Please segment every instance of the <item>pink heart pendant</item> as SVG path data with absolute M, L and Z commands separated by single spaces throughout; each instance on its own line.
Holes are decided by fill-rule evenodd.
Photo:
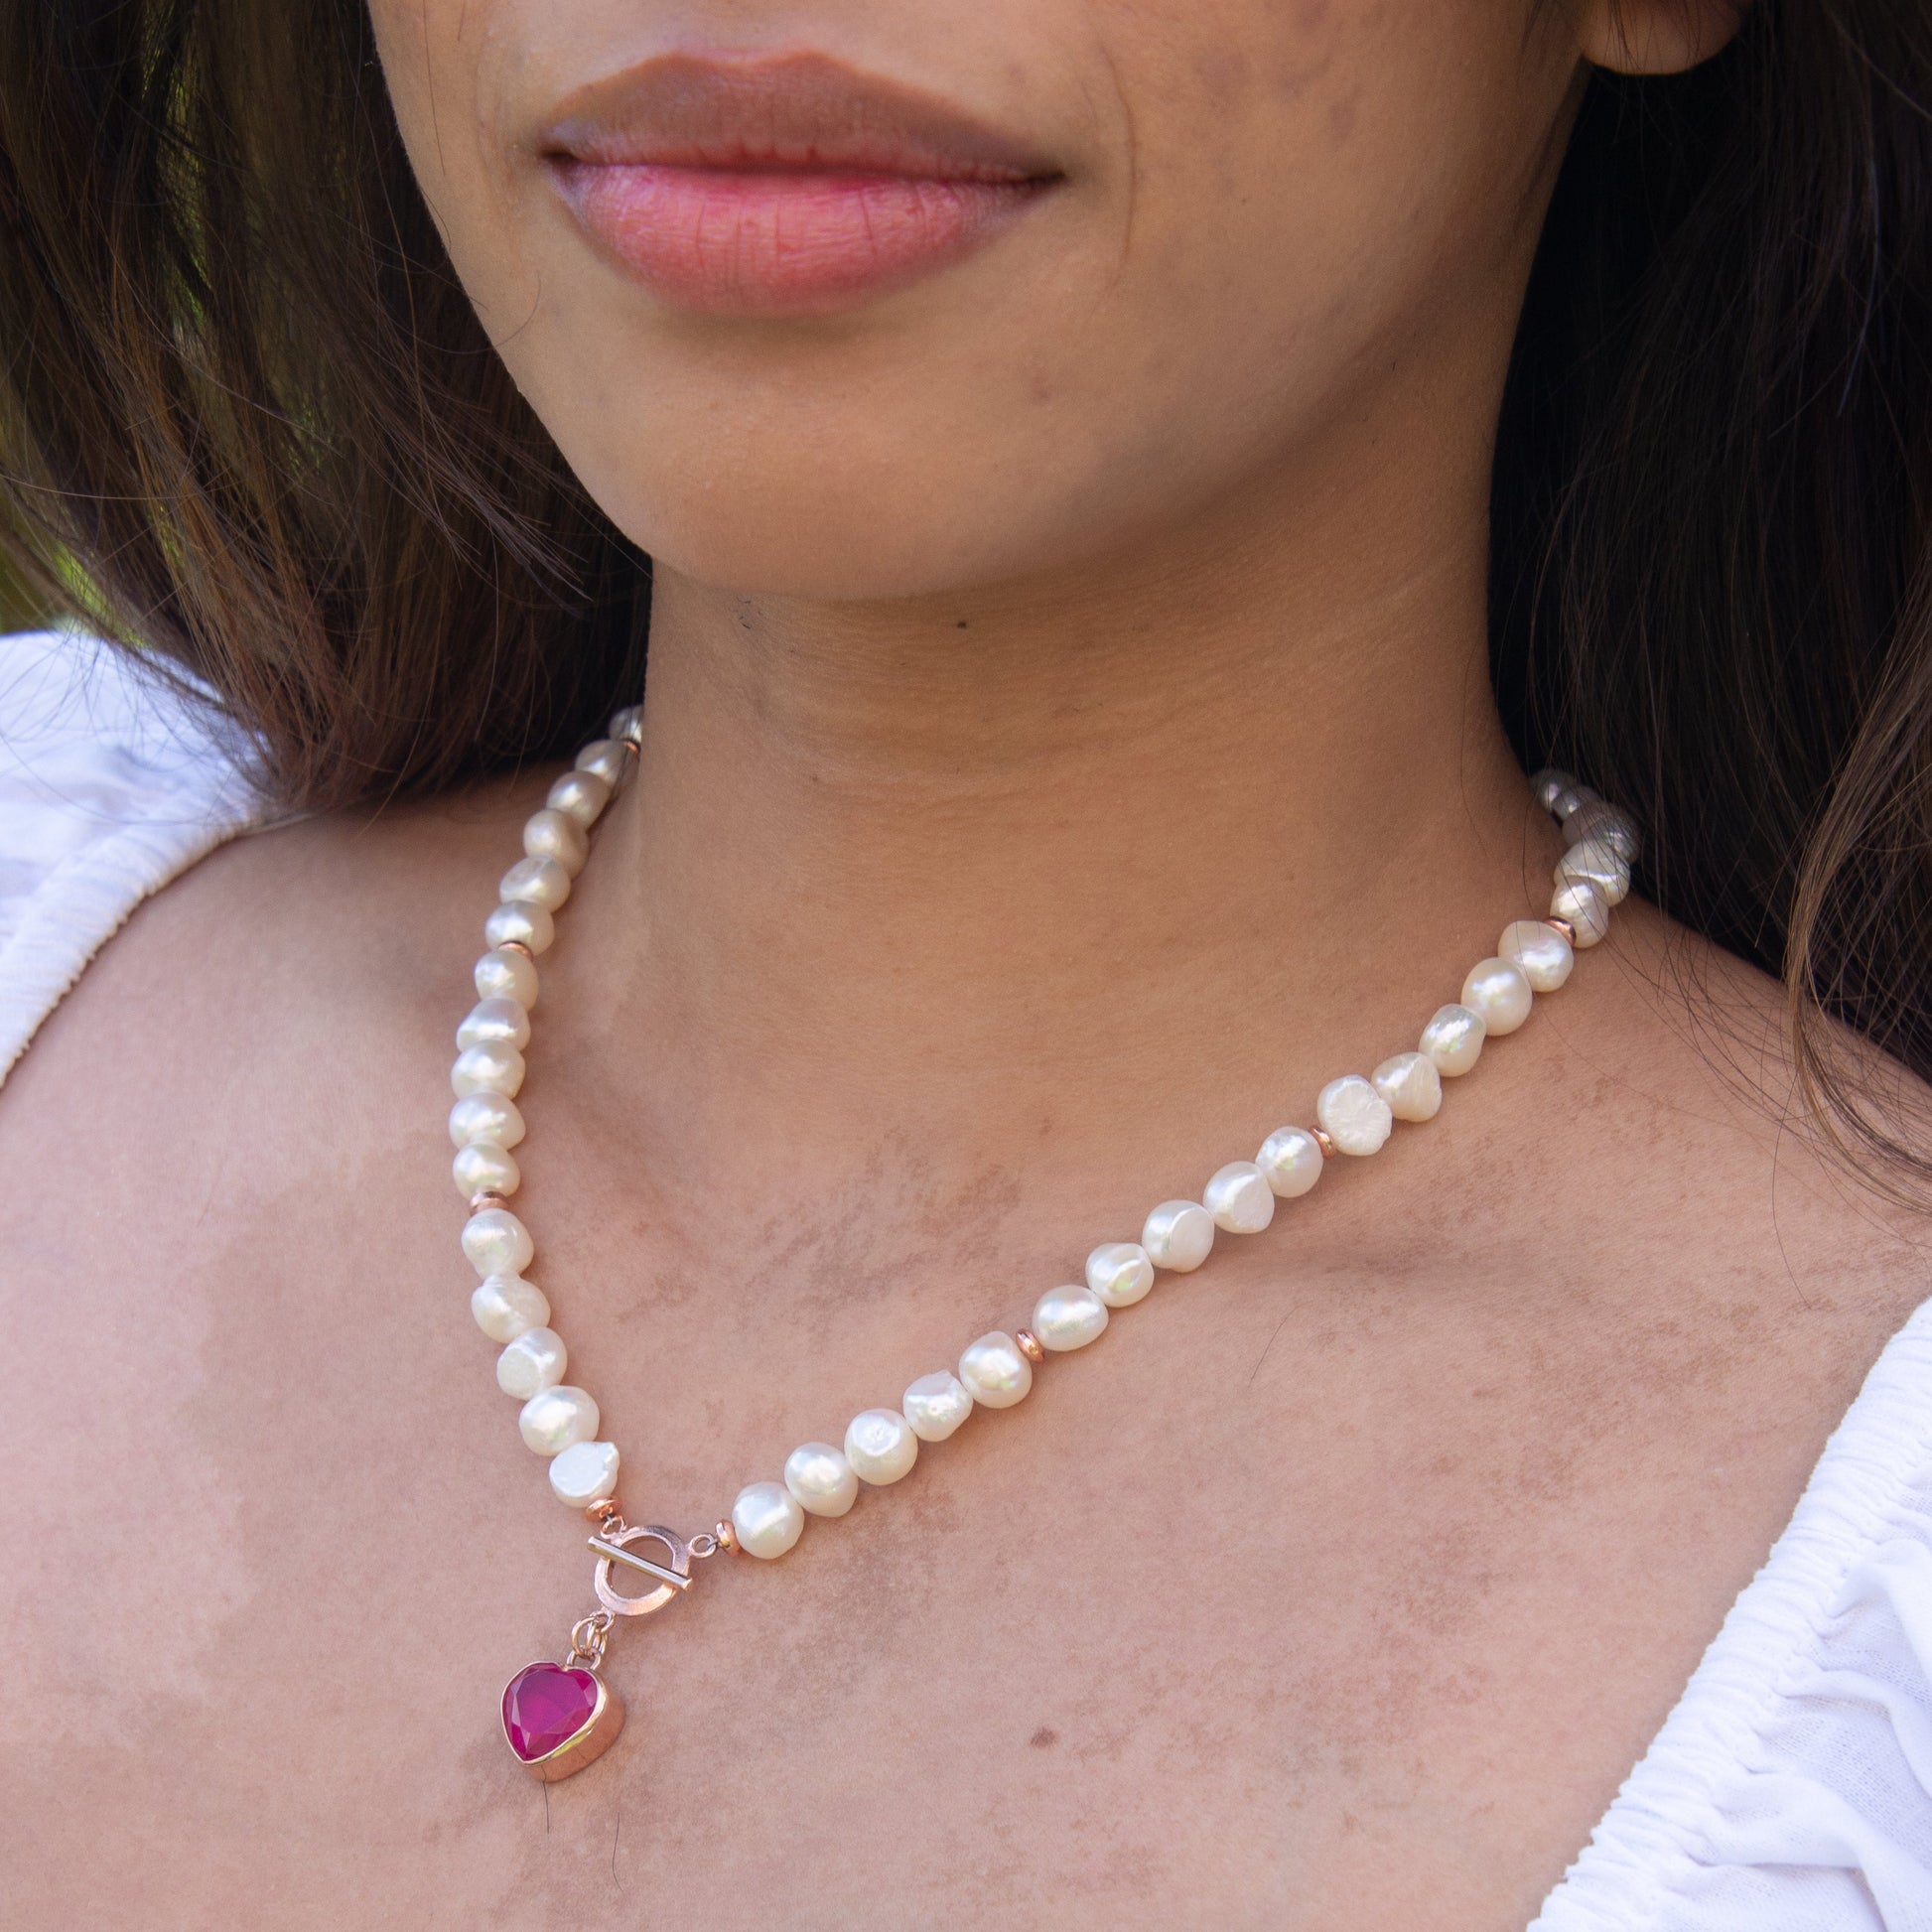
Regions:
M 506 1685 L 501 1702 L 504 1733 L 514 1755 L 532 1775 L 547 1783 L 567 1777 L 594 1761 L 616 1739 L 624 1722 L 621 1702 L 593 1671 L 542 1661 L 525 1666 Z

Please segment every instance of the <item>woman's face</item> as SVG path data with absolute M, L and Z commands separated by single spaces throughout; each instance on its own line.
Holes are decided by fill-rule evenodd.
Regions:
M 1487 425 L 1578 69 L 1563 10 L 1520 0 L 373 0 L 381 54 L 411 157 L 464 283 L 514 378 L 593 496 L 627 535 L 673 570 L 741 590 L 842 599 L 957 592 L 1127 549 L 1285 478 L 1330 476 L 1342 444 L 1399 466 L 1448 424 Z

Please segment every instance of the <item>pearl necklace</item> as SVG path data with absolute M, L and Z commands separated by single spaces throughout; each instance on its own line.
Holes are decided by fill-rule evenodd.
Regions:
M 951 1368 L 918 1376 L 897 1407 L 868 1409 L 850 1422 L 841 1447 L 808 1442 L 785 1458 L 781 1479 L 750 1482 L 714 1530 L 686 1539 L 659 1525 L 627 1525 L 616 1501 L 620 1450 L 600 1436 L 601 1408 L 586 1390 L 563 1381 L 568 1356 L 544 1293 L 523 1275 L 535 1252 L 529 1231 L 507 1205 L 521 1179 L 511 1151 L 526 1133 L 516 1102 L 539 983 L 535 961 L 554 941 L 555 920 L 590 853 L 590 833 L 640 753 L 641 708 L 614 716 L 608 738 L 589 744 L 523 828 L 524 857 L 504 873 L 474 978 L 479 1001 L 458 1029 L 450 1125 L 456 1185 L 470 1204 L 462 1247 L 482 1279 L 471 1300 L 475 1321 L 500 1348 L 497 1385 L 520 1404 L 518 1427 L 528 1449 L 546 1458 L 553 1493 L 592 1520 L 593 1586 L 600 1607 L 574 1625 L 564 1660 L 532 1662 L 510 1680 L 501 1698 L 504 1734 L 518 1761 L 545 1782 L 571 1775 L 604 1752 L 622 1726 L 622 1704 L 599 1674 L 616 1619 L 652 1614 L 690 1588 L 693 1563 L 728 1551 L 776 1560 L 797 1544 L 808 1516 L 839 1518 L 852 1508 L 862 1484 L 885 1487 L 907 1474 L 924 1445 L 947 1441 L 977 1408 L 1006 1409 L 1024 1400 L 1047 1355 L 1081 1349 L 1151 1291 L 1160 1272 L 1188 1273 L 1205 1263 L 1218 1233 L 1255 1234 L 1270 1226 L 1278 1202 L 1308 1194 L 1332 1157 L 1375 1154 L 1399 1121 L 1428 1122 L 1442 1108 L 1444 1079 L 1468 1073 L 1488 1038 L 1518 1031 L 1537 997 L 1564 986 L 1578 949 L 1597 944 L 1628 888 L 1638 844 L 1633 820 L 1562 771 L 1544 770 L 1532 781 L 1539 804 L 1564 828 L 1569 848 L 1556 869 L 1549 918 L 1515 921 L 1423 1031 L 1417 1048 L 1327 1083 L 1316 1097 L 1314 1127 L 1287 1126 L 1270 1135 L 1253 1159 L 1220 1167 L 1195 1199 L 1165 1200 L 1148 1215 L 1138 1242 L 1106 1242 L 1087 1256 L 1082 1284 L 1051 1288 L 1035 1303 L 1029 1325 L 980 1335 Z M 618 1588 L 619 1572 L 648 1586 L 632 1595 Z

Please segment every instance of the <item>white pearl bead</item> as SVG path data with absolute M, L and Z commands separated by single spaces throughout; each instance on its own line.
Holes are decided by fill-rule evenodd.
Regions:
M 541 1391 L 526 1402 L 519 1413 L 518 1426 L 523 1443 L 534 1452 L 550 1457 L 579 1443 L 595 1439 L 601 1419 L 598 1404 L 586 1390 L 566 1384 Z
M 1534 774 L 1530 781 L 1537 802 L 1544 811 L 1553 813 L 1559 796 L 1577 783 L 1573 774 L 1555 767 L 1545 767 Z
M 882 1408 L 864 1411 L 849 1424 L 844 1443 L 845 1458 L 859 1478 L 874 1486 L 884 1486 L 901 1479 L 916 1462 L 920 1440 L 902 1413 Z
M 513 1158 L 498 1145 L 484 1141 L 476 1141 L 458 1150 L 453 1163 L 453 1175 L 458 1192 L 467 1200 L 483 1191 L 508 1196 L 517 1191 L 520 1184 L 520 1172 Z
M 554 859 L 526 857 L 507 869 L 499 882 L 498 891 L 501 901 L 541 904 L 554 913 L 567 901 L 571 889 L 570 877 Z
M 589 771 L 573 770 L 554 782 L 546 797 L 547 808 L 565 813 L 587 831 L 596 823 L 613 794 L 612 786 L 604 779 Z
M 1161 1203 L 1149 1215 L 1143 1229 L 1140 1244 L 1157 1268 L 1177 1272 L 1190 1272 L 1202 1265 L 1212 1248 L 1216 1225 L 1202 1204 L 1176 1199 Z
M 554 1494 L 567 1505 L 581 1510 L 616 1493 L 621 1458 L 616 1445 L 607 1442 L 583 1441 L 559 1452 L 549 1463 L 549 1478 Z
M 1050 1290 L 1037 1301 L 1030 1326 L 1044 1349 L 1060 1352 L 1071 1351 L 1092 1342 L 1106 1327 L 1109 1319 L 1108 1305 L 1086 1286 L 1065 1286 Z
M 490 1091 L 477 1091 L 457 1101 L 450 1114 L 449 1129 L 452 1144 L 460 1148 L 482 1140 L 506 1149 L 516 1147 L 525 1137 L 525 1124 L 514 1102 L 504 1095 Z
M 587 830 L 571 815 L 547 806 L 532 814 L 526 821 L 523 832 L 524 852 L 529 859 L 554 861 L 572 879 L 580 874 L 589 857 L 590 848 Z
M 585 747 L 576 757 L 575 769 L 589 771 L 602 778 L 615 789 L 622 782 L 631 755 L 621 740 L 613 738 L 593 742 Z
M 1010 1407 L 1025 1398 L 1032 1386 L 1033 1366 L 1010 1334 L 994 1330 L 977 1339 L 963 1352 L 958 1368 L 958 1377 L 977 1405 L 998 1409 Z
M 1254 1234 L 1270 1226 L 1275 1210 L 1276 1196 L 1257 1163 L 1244 1161 L 1228 1164 L 1216 1172 L 1204 1188 L 1202 1199 L 1206 1211 L 1217 1227 L 1236 1234 Z
M 829 1445 L 814 1442 L 795 1449 L 787 1458 L 783 1473 L 784 1484 L 801 1508 L 811 1514 L 830 1518 L 843 1517 L 853 1506 L 858 1493 L 858 1476 L 842 1451 Z
M 496 1380 L 502 1392 L 524 1403 L 542 1391 L 556 1387 L 562 1380 L 567 1363 L 567 1351 L 562 1337 L 545 1325 L 527 1330 L 503 1347 L 496 1364 Z
M 493 997 L 480 1000 L 459 1026 L 456 1043 L 462 1048 L 492 1042 L 505 1042 L 521 1050 L 528 1042 L 531 1034 L 528 1016 L 520 1004 L 510 999 Z
M 1558 793 L 1551 806 L 1552 813 L 1560 824 L 1565 824 L 1580 810 L 1587 804 L 1600 801 L 1600 794 L 1589 787 L 1574 780 Z
M 1393 1114 L 1388 1102 L 1360 1075 L 1351 1074 L 1329 1081 L 1319 1092 L 1316 1103 L 1316 1118 L 1340 1153 L 1362 1158 L 1381 1150 L 1392 1132 Z
M 759 1481 L 743 1487 L 732 1508 L 732 1524 L 740 1546 L 747 1555 L 766 1560 L 779 1558 L 794 1548 L 803 1530 L 805 1518 L 799 1504 L 781 1482 Z
M 1382 1062 L 1371 1075 L 1371 1083 L 1396 1119 L 1421 1123 L 1432 1119 L 1440 1112 L 1444 1098 L 1440 1072 L 1432 1060 L 1419 1051 L 1397 1054 Z
M 503 1208 L 489 1208 L 470 1215 L 461 1237 L 464 1251 L 480 1276 L 520 1275 L 533 1258 L 533 1242 L 526 1227 L 514 1214 Z
M 1586 881 L 1596 886 L 1609 905 L 1615 907 L 1627 895 L 1630 883 L 1629 869 L 1607 846 L 1593 839 L 1585 839 L 1568 850 L 1553 874 L 1554 885 L 1561 887 L 1576 881 Z
M 513 1001 L 527 1012 L 536 1002 L 539 990 L 539 978 L 534 963 L 519 952 L 503 948 L 493 948 L 479 959 L 473 975 L 479 999 L 505 999 Z
M 1518 920 L 1505 927 L 1498 944 L 1497 955 L 1519 966 L 1534 992 L 1544 994 L 1559 990 L 1569 978 L 1574 965 L 1574 949 L 1565 936 L 1543 921 Z
M 1155 1282 L 1155 1268 L 1145 1250 L 1137 1243 L 1108 1243 L 1096 1247 L 1087 1258 L 1084 1272 L 1088 1287 L 1110 1308 L 1123 1308 L 1137 1304 L 1147 1296 Z
M 451 1082 L 454 1093 L 460 1098 L 479 1092 L 497 1092 L 510 1099 L 521 1089 L 526 1069 L 521 1051 L 506 1042 L 488 1041 L 466 1047 L 453 1063 Z
M 1597 886 L 1590 881 L 1572 881 L 1558 886 L 1551 902 L 1551 916 L 1565 919 L 1573 928 L 1575 934 L 1574 945 L 1580 950 L 1598 944 L 1608 933 L 1610 921 L 1610 903 Z
M 607 727 L 607 736 L 613 740 L 640 742 L 642 729 L 643 709 L 641 703 L 621 708 L 612 714 Z
M 1443 1076 L 1457 1077 L 1474 1068 L 1481 1052 L 1487 1030 L 1481 1016 L 1467 1007 L 1455 1003 L 1441 1007 L 1424 1030 L 1419 1042 L 1419 1049 Z
M 913 1431 L 924 1442 L 942 1442 L 951 1437 L 970 1414 L 974 1405 L 972 1395 L 952 1372 L 941 1370 L 919 1377 L 909 1385 L 904 1394 L 901 1409 Z
M 1270 1135 L 1256 1155 L 1256 1164 L 1276 1195 L 1281 1198 L 1296 1198 L 1308 1193 L 1319 1180 L 1325 1158 L 1313 1135 L 1300 1127 L 1285 1127 Z
M 1586 839 L 1592 839 L 1605 846 L 1626 868 L 1634 866 L 1641 847 L 1635 820 L 1617 806 L 1598 800 L 1587 803 L 1571 816 L 1563 828 L 1566 841 L 1573 846 Z
M 553 943 L 555 935 L 554 919 L 548 908 L 531 900 L 501 902 L 484 920 L 485 939 L 491 948 L 500 948 L 513 941 L 527 946 L 533 954 L 542 954 Z
M 1512 962 L 1492 956 L 1471 969 L 1463 985 L 1460 1002 L 1478 1015 L 1483 1023 L 1486 1036 L 1500 1036 L 1517 1031 L 1529 1017 L 1534 996 L 1526 975 Z
M 490 1275 L 481 1282 L 471 1298 L 471 1309 L 477 1324 L 487 1337 L 499 1343 L 508 1343 L 531 1329 L 547 1325 L 551 1314 L 549 1304 L 539 1288 L 516 1275 Z

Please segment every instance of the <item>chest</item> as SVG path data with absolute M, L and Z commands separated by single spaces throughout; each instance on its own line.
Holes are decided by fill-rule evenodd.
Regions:
M 1730 1281 L 1681 1269 L 1672 1299 L 1603 1319 L 1604 1280 L 1559 1299 L 1500 1231 L 1485 1260 L 1329 1238 L 1314 1220 L 1292 1263 L 1263 1245 L 1153 1296 L 1080 1355 L 1049 1363 L 1022 1409 L 989 1414 L 777 1564 L 714 1559 L 687 1600 L 621 1633 L 608 1669 L 631 1714 L 621 1744 L 580 1779 L 544 1791 L 509 1763 L 494 1725 L 500 1683 L 592 1606 L 584 1533 L 549 1497 L 464 1311 L 434 1143 L 380 1106 L 343 1190 L 316 1190 L 303 1136 L 248 1138 L 170 1189 L 126 1165 L 139 1142 L 13 1141 L 9 1157 L 34 1173 L 11 1295 L 28 1307 L 8 1539 L 38 1553 L 8 1633 L 69 1718 L 53 1777 L 22 1796 L 45 1837 L 50 1901 L 162 1888 L 188 1919 L 232 1912 L 280 1885 L 277 1925 L 486 1918 L 631 1925 L 664 1908 L 708 1925 L 1128 1923 L 1149 1911 L 1198 1924 L 1520 1925 L 1580 1846 L 1777 1530 L 1859 1369 L 1750 1326 Z M 625 1445 L 631 1512 L 699 1529 L 744 1481 L 942 1358 L 977 1292 L 928 1260 L 902 1261 L 898 1293 L 780 1304 L 764 1240 L 687 1242 L 609 1195 L 553 1263 L 577 1288 L 568 1333 Z M 793 1225 L 784 1250 L 805 1279 L 856 1269 L 849 1232 Z M 68 1845 L 70 1818 L 106 1816 L 128 1857 Z M 80 1605 L 84 1660 L 65 1646 Z M 993 1280 L 1025 1265 L 994 1247 Z
M 987 1413 L 777 1564 L 714 1559 L 689 1598 L 620 1634 L 608 1671 L 631 1713 L 621 1744 L 583 1777 L 545 1791 L 510 1763 L 495 1723 L 501 1684 L 592 1607 L 585 1527 L 552 1500 L 470 1319 L 445 1141 L 446 1015 L 310 999 L 301 958 L 269 958 L 208 988 L 130 949 L 109 956 L 6 1091 L 0 1159 L 15 1187 L 1 1287 L 15 1362 L 0 1542 L 33 1554 L 10 1578 L 4 1634 L 34 1708 L 59 1712 L 59 1749 L 6 1763 L 38 1916 L 253 1923 L 891 1924 L 1521 1925 L 1576 1853 L 1788 1515 L 1823 1441 L 1905 1303 L 1852 1295 L 1862 1257 L 1753 1215 L 1755 1172 L 1705 1157 L 1697 1206 L 1672 1162 L 1606 1181 L 1601 1149 L 1505 1146 L 1449 1116 L 1196 1276 L 1168 1281 L 1009 1412 Z M 554 1109 L 523 1163 L 541 1281 L 623 1449 L 630 1517 L 704 1528 L 738 1488 L 1024 1308 L 1106 1220 L 1004 1173 L 935 1177 L 896 1144 L 843 1151 L 844 1179 L 737 1213 L 648 1187 L 614 1115 Z

